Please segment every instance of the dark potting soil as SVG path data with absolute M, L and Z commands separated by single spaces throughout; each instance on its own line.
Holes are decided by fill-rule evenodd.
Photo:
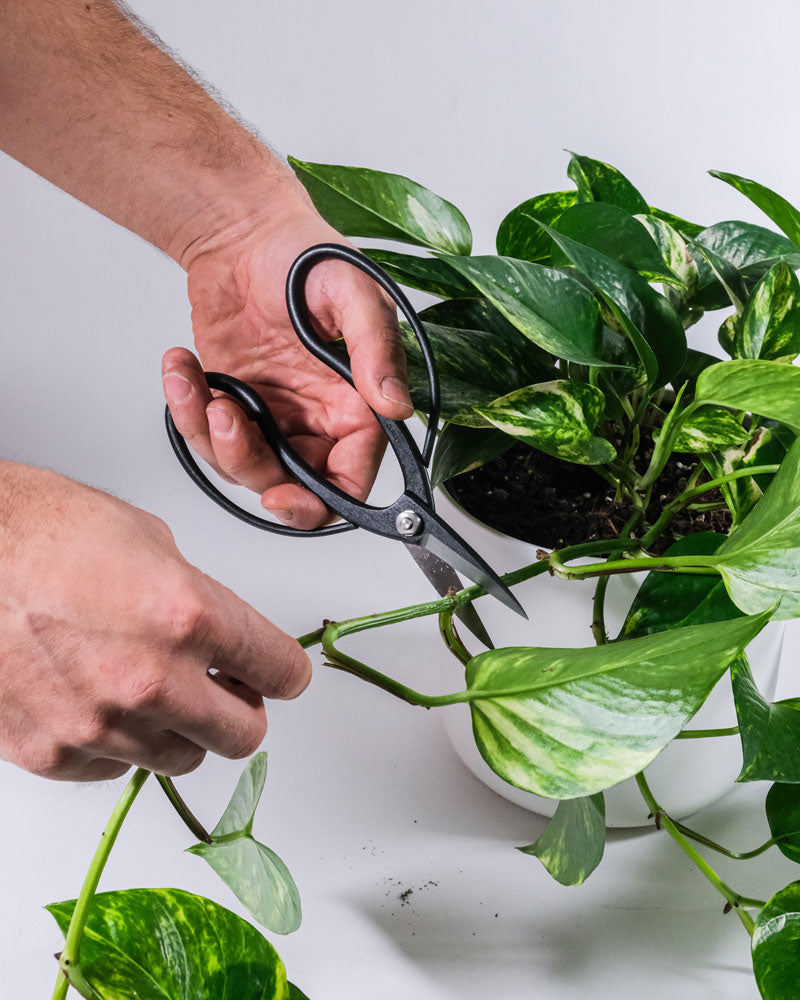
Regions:
M 447 490 L 463 508 L 487 525 L 513 537 L 548 548 L 556 548 L 588 541 L 616 538 L 633 510 L 629 504 L 615 502 L 613 488 L 588 467 L 560 460 L 519 442 L 496 459 L 476 469 L 453 478 L 447 482 Z M 711 530 L 727 533 L 731 525 L 730 512 L 723 508 L 710 511 L 680 511 L 652 549 L 660 553 L 675 539 L 694 532 Z M 694 463 L 673 455 L 654 486 L 648 520 L 652 523 L 668 501 L 681 492 Z M 701 496 L 701 502 L 721 500 L 719 491 Z

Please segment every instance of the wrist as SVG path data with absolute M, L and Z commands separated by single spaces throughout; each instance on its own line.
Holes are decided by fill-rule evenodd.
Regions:
M 248 133 L 249 148 L 233 162 L 218 166 L 200 165 L 187 198 L 178 210 L 160 247 L 186 271 L 198 257 L 243 239 L 255 230 L 267 225 L 279 226 L 282 220 L 298 212 L 315 211 L 306 192 L 289 167 Z

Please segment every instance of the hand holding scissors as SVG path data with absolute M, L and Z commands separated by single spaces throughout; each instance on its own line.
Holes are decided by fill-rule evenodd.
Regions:
M 275 533 L 310 536 L 327 535 L 359 527 L 405 543 L 425 573 L 440 593 L 459 583 L 453 569 L 457 569 L 516 612 L 525 615 L 520 605 L 496 574 L 473 549 L 436 515 L 426 466 L 430 460 L 438 421 L 439 389 L 434 360 L 422 324 L 402 291 L 377 265 L 353 249 L 339 244 L 322 244 L 304 251 L 294 262 L 287 278 L 286 301 L 291 324 L 305 349 L 353 386 L 349 359 L 336 345 L 325 343 L 313 328 L 305 296 L 305 284 L 311 269 L 322 260 L 341 259 L 368 274 L 392 297 L 408 320 L 419 343 L 428 368 L 431 405 L 425 442 L 421 453 L 404 424 L 375 414 L 401 467 L 405 490 L 392 504 L 379 508 L 354 498 L 316 472 L 289 444 L 261 396 L 242 381 L 221 373 L 205 373 L 208 385 L 233 397 L 255 424 L 286 470 L 344 520 L 312 531 L 302 531 L 252 514 L 239 507 L 210 482 L 192 456 L 167 410 L 167 430 L 175 453 L 190 477 L 207 495 L 227 511 L 252 526 Z M 473 610 L 464 608 L 461 617 L 483 642 L 489 639 Z

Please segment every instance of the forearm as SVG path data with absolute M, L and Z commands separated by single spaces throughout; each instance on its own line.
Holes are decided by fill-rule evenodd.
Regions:
M 0 34 L 0 148 L 96 210 L 155 244 L 185 266 L 200 238 L 207 244 L 235 218 L 238 226 L 282 203 L 304 198 L 290 170 L 219 106 L 188 73 L 148 38 L 109 0 L 2 0 L 2 30 Z

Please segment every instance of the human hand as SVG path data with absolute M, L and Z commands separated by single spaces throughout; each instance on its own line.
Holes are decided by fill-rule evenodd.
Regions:
M 133 763 L 166 775 L 184 774 L 199 765 L 208 749 L 231 759 L 247 756 L 259 747 L 267 727 L 262 697 L 291 698 L 302 692 L 310 678 L 311 666 L 300 646 L 225 587 L 201 573 L 181 556 L 166 525 L 154 516 L 96 490 L 48 472 L 5 462 L 0 463 L 3 514 L 0 547 L 3 599 L 0 608 L 0 757 L 42 776 L 65 780 L 97 780 L 118 777 Z
M 269 215 L 258 215 L 203 243 L 195 244 L 181 262 L 186 266 L 196 345 L 204 369 L 223 371 L 251 384 L 264 397 L 285 437 L 316 471 L 354 497 L 365 500 L 375 478 L 386 440 L 369 407 L 391 419 L 405 419 L 414 412 L 406 384 L 405 360 L 393 302 L 368 276 L 342 261 L 325 261 L 311 270 L 306 286 L 309 310 L 319 333 L 329 340 L 344 336 L 358 393 L 302 347 L 287 317 L 284 292 L 287 273 L 296 256 L 309 246 L 324 242 L 347 243 L 319 217 L 309 200 L 292 189 L 271 204 Z M 231 398 L 212 395 L 206 385 L 199 360 L 187 350 L 174 347 L 163 356 L 164 390 L 177 428 L 191 446 L 224 477 L 260 493 L 262 505 L 287 524 L 304 529 L 314 528 L 332 519 L 321 500 L 292 480 L 255 427 Z

